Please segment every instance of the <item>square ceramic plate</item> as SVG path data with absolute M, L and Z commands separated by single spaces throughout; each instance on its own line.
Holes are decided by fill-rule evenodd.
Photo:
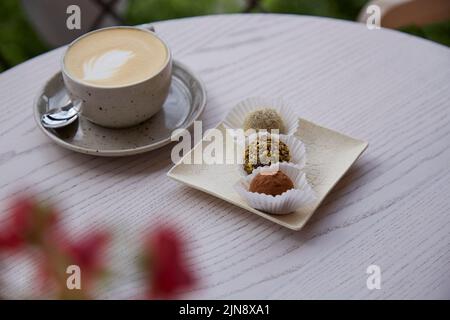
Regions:
M 305 170 L 307 178 L 316 193 L 317 198 L 314 203 L 295 212 L 284 215 L 274 215 L 259 211 L 249 206 L 234 189 L 233 185 L 238 181 L 240 177 L 237 165 L 223 164 L 186 164 L 181 161 L 168 172 L 169 177 L 224 200 L 292 230 L 300 230 L 306 223 L 333 187 L 341 178 L 367 147 L 368 143 L 320 126 L 300 118 L 299 131 L 294 134 L 306 144 L 307 160 Z M 184 157 L 192 157 L 192 153 L 199 148 L 205 148 L 210 142 L 204 140 L 198 144 Z M 217 128 L 226 134 L 224 126 L 220 124 Z

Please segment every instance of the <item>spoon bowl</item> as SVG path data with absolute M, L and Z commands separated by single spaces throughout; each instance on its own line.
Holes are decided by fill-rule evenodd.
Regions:
M 47 112 L 41 116 L 41 122 L 44 127 L 49 128 L 55 129 L 64 127 L 72 123 L 77 120 L 79 115 L 81 102 L 79 101 L 69 101 L 67 104 L 61 107 L 52 109 Z

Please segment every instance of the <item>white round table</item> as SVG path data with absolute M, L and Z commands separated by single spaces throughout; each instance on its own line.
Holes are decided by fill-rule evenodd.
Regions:
M 207 106 L 201 118 L 205 129 L 215 126 L 232 106 L 243 98 L 256 95 L 282 97 L 295 103 L 302 117 L 369 142 L 369 148 L 334 189 L 303 230 L 296 233 L 206 194 L 166 178 L 166 172 L 171 168 L 170 151 L 173 145 L 138 156 L 122 158 L 103 158 L 74 153 L 57 146 L 38 130 L 32 115 L 33 100 L 45 81 L 59 69 L 63 47 L 28 61 L 0 75 L 0 221 L 5 221 L 5 210 L 17 190 L 34 191 L 42 199 L 57 203 L 63 214 L 63 222 L 75 237 L 85 231 L 107 227 L 115 233 L 112 262 L 114 277 L 98 289 L 98 298 L 129 298 L 142 286 L 141 276 L 136 270 L 136 254 L 142 232 L 156 223 L 176 222 L 190 242 L 190 263 L 201 280 L 197 288 L 188 293 L 187 298 L 368 298 L 450 298 L 450 101 L 450 48 L 391 30 L 369 30 L 362 24 L 329 19 L 286 15 L 222 15 L 158 22 L 155 29 L 168 41 L 176 58 L 189 66 L 205 81 L 208 97 Z M 366 268 L 373 263 L 381 268 L 381 289 L 368 290 Z M 23 264 L 6 264 L 3 273 L 7 277 L 23 277 L 27 267 Z M 16 297 L 26 297 L 34 282 L 21 281 Z

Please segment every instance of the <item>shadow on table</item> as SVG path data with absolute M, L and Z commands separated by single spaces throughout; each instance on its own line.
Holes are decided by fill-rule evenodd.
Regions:
M 61 149 L 61 152 L 71 152 L 66 157 L 69 161 L 73 162 L 76 167 L 83 167 L 87 170 L 91 171 L 95 176 L 109 175 L 117 177 L 123 176 L 130 177 L 140 175 L 150 175 L 156 172 L 161 171 L 164 175 L 173 165 L 171 158 L 171 150 L 175 143 L 170 143 L 162 148 L 137 155 L 133 155 L 122 157 L 101 157 L 83 154 L 78 153 Z
M 343 214 L 342 209 L 347 205 L 349 200 L 348 196 L 350 195 L 365 185 L 364 177 L 374 166 L 376 162 L 372 159 L 366 157 L 356 162 L 330 192 L 322 204 L 316 211 L 305 226 L 299 233 L 302 240 L 307 240 L 323 233 L 320 231 L 323 226 L 323 220 L 332 215 L 338 213 Z

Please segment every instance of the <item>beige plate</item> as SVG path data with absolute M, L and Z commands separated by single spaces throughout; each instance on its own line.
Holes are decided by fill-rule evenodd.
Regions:
M 99 156 L 124 156 L 142 153 L 159 148 L 171 142 L 171 133 L 178 128 L 187 128 L 201 115 L 206 103 L 206 94 L 204 86 L 199 78 L 185 66 L 174 60 L 173 67 L 172 81 L 168 97 L 163 106 L 162 110 L 148 120 L 138 125 L 123 129 L 115 129 L 105 128 L 94 124 L 82 117 L 69 126 L 56 130 L 44 128 L 40 121 L 41 116 L 48 110 L 65 104 L 69 100 L 60 72 L 50 79 L 39 94 L 34 106 L 35 119 L 39 128 L 58 145 L 74 151 Z
M 356 139 L 317 125 L 300 118 L 300 127 L 296 134 L 306 145 L 307 155 L 307 163 L 305 169 L 308 180 L 316 193 L 317 199 L 312 205 L 286 215 L 271 215 L 252 208 L 238 195 L 233 186 L 240 178 L 236 165 L 218 164 L 209 165 L 205 164 L 201 165 L 186 164 L 182 161 L 171 169 L 167 175 L 174 179 L 236 205 L 292 230 L 300 230 L 308 220 L 334 186 L 368 146 L 367 142 Z M 203 151 L 210 142 L 203 141 L 197 145 L 184 157 L 190 157 L 194 150 L 203 147 Z M 221 124 L 217 127 L 225 135 L 225 127 Z

